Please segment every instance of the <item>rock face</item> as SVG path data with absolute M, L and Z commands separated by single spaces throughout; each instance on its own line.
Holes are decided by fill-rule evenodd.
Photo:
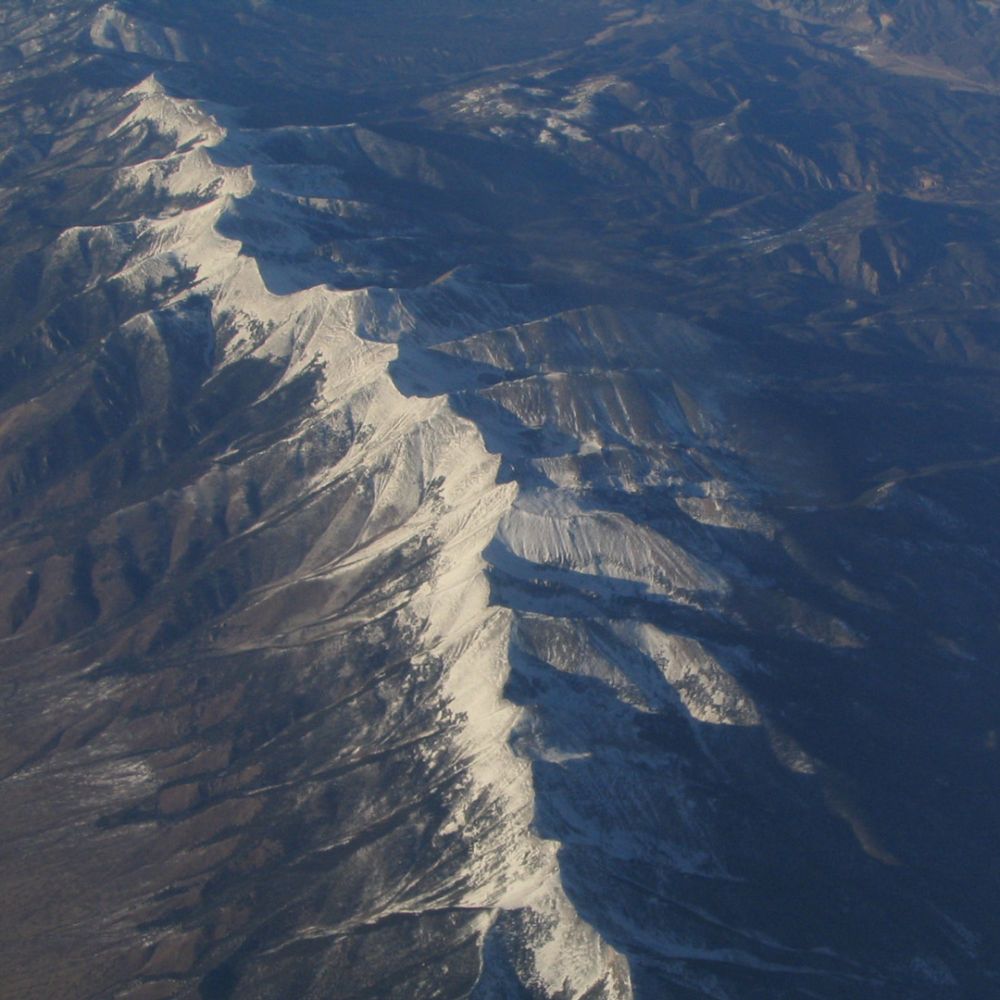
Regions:
M 1000 86 L 984 40 L 996 37 L 996 4 L 908 4 L 517 2 L 348 3 L 20 0 L 0 10 L 0 721 L 0 996 L 7 998 L 567 998 L 988 997 L 1000 991 L 997 614 L 1000 610 L 997 204 Z

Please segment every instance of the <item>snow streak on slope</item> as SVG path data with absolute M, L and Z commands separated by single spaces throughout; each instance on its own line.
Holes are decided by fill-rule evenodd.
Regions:
M 187 61 L 182 36 L 175 30 L 148 23 L 127 13 L 114 4 L 103 5 L 93 20 L 90 31 L 90 39 L 97 48 L 121 51 L 134 54 L 139 53 L 157 58 L 178 61 Z

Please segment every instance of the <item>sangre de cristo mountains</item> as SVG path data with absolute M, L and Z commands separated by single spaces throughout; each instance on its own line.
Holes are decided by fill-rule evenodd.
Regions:
M 1000 11 L 973 0 L 425 0 L 3 0 L 0 24 L 0 998 L 26 1000 L 990 1000 L 1000 986 Z

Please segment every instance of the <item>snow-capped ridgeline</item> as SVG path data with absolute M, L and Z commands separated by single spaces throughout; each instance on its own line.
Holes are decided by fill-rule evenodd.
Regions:
M 227 621 L 229 646 L 295 642 L 301 637 L 394 614 L 418 677 L 450 722 L 444 737 L 464 769 L 459 792 L 450 794 L 438 837 L 464 843 L 461 871 L 380 890 L 359 901 L 355 922 L 449 906 L 476 911 L 483 958 L 479 996 L 503 996 L 510 973 L 537 995 L 631 997 L 629 963 L 577 909 L 601 884 L 583 888 L 563 871 L 563 847 L 590 844 L 607 865 L 664 852 L 651 824 L 671 823 L 671 868 L 703 878 L 729 877 L 706 837 L 701 808 L 684 797 L 682 777 L 668 801 L 653 801 L 641 786 L 626 787 L 593 750 L 612 737 L 643 761 L 629 712 L 673 711 L 680 726 L 762 727 L 762 715 L 728 665 L 753 670 L 738 650 L 720 651 L 661 622 L 661 612 L 715 613 L 742 571 L 699 533 L 702 527 L 771 535 L 726 439 L 731 403 L 718 377 L 724 348 L 704 332 L 671 318 L 593 308 L 549 315 L 518 290 L 452 272 L 415 289 L 356 281 L 380 266 L 371 248 L 387 225 L 377 207 L 357 199 L 343 179 L 343 165 L 363 146 L 354 128 L 253 130 L 240 127 L 234 111 L 175 97 L 152 76 L 126 95 L 126 110 L 108 140 L 130 149 L 152 136 L 171 139 L 165 155 L 120 168 L 110 200 L 135 207 L 132 221 L 65 232 L 50 253 L 49 269 L 86 266 L 154 305 L 113 334 L 160 349 L 175 332 L 164 316 L 185 317 L 194 303 L 208 303 L 212 321 L 184 334 L 204 337 L 211 381 L 248 358 L 283 370 L 269 393 L 313 377 L 312 405 L 292 436 L 267 448 L 284 453 L 280 468 L 301 468 L 296 497 L 356 491 L 309 539 L 303 557 L 247 596 Z M 261 457 L 235 452 L 184 491 L 194 519 Z M 649 489 L 673 496 L 677 513 L 651 527 L 627 511 Z M 605 716 L 559 685 L 593 681 L 611 698 Z M 642 916 L 604 899 L 625 938 L 641 933 Z M 271 153 L 290 144 L 321 146 L 324 155 L 286 163 Z M 241 531 L 277 531 L 295 499 Z M 413 737 L 429 774 L 444 752 Z M 533 698 L 510 694 L 524 682 L 535 687 Z M 309 929 L 310 936 L 339 933 L 338 927 Z M 697 934 L 677 947 L 700 948 Z M 586 814 L 580 796 L 596 796 Z
M 434 657 L 447 664 L 440 696 L 456 718 L 452 738 L 468 767 L 468 782 L 441 833 L 462 832 L 471 856 L 459 884 L 438 886 L 428 899 L 408 899 L 408 909 L 439 902 L 484 909 L 483 936 L 501 912 L 517 913 L 519 975 L 535 990 L 581 996 L 599 986 L 606 998 L 630 997 L 627 963 L 578 916 L 561 885 L 556 844 L 532 829 L 535 810 L 531 761 L 513 752 L 510 737 L 524 711 L 505 699 L 513 612 L 491 604 L 484 552 L 493 540 L 516 533 L 528 557 L 564 522 L 554 511 L 535 528 L 516 513 L 517 485 L 498 482 L 500 458 L 488 450 L 475 423 L 453 411 L 446 396 L 403 396 L 389 374 L 401 337 L 419 335 L 420 301 L 410 311 L 400 294 L 380 289 L 343 291 L 321 284 L 279 295 L 269 289 L 254 257 L 243 252 L 242 241 L 222 234 L 249 199 L 268 198 L 271 205 L 301 207 L 302 191 L 263 187 L 260 178 L 304 184 L 303 171 L 274 165 L 260 149 L 262 136 L 228 127 L 197 102 L 173 98 L 152 78 L 127 95 L 134 106 L 116 130 L 122 140 L 135 128 L 173 135 L 179 151 L 120 171 L 118 189 L 152 192 L 167 206 L 160 215 L 136 218 L 117 275 L 139 290 L 167 274 L 195 270 L 195 281 L 157 309 L 179 309 L 191 295 L 209 298 L 215 325 L 233 331 L 215 365 L 216 373 L 240 358 L 257 357 L 286 366 L 285 384 L 307 370 L 320 373 L 316 400 L 299 439 L 340 435 L 350 426 L 354 444 L 301 485 L 304 496 L 354 474 L 368 483 L 375 498 L 364 522 L 348 540 L 336 524 L 319 536 L 292 575 L 251 599 L 246 617 L 274 601 L 276 592 L 306 580 L 332 582 L 357 577 L 407 545 L 423 545 L 433 552 L 432 566 L 421 585 L 396 597 L 418 657 Z M 654 567 L 646 551 L 637 567 L 620 566 L 619 573 L 654 576 L 666 587 L 663 567 Z M 326 189 L 307 192 L 309 198 L 345 198 L 343 186 L 326 179 Z M 441 297 L 461 299 L 474 311 L 475 290 L 443 288 Z M 144 314 L 128 322 L 133 336 L 150 332 L 152 320 Z M 90 241 L 122 242 L 122 229 L 89 234 Z M 271 220 L 278 237 L 295 221 L 291 214 Z M 566 553 L 593 572 L 601 570 L 575 549 Z M 80 234 L 66 233 L 62 252 L 71 252 Z M 192 507 L 205 485 L 190 486 Z M 304 625 L 291 614 L 282 630 Z M 482 312 L 497 310 L 487 293 Z M 485 990 L 492 974 L 488 964 L 482 975 Z

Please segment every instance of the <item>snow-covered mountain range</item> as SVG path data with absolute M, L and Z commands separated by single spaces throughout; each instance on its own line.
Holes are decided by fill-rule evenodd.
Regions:
M 0 795 L 3 997 L 343 998 L 986 997 L 998 990 L 997 795 L 998 428 L 996 67 L 969 47 L 997 33 L 994 4 L 972 4 L 944 28 L 938 4 L 514 3 L 497 9 L 466 0 L 359 10 L 338 2 L 24 2 L 1 12 L 0 327 Z

